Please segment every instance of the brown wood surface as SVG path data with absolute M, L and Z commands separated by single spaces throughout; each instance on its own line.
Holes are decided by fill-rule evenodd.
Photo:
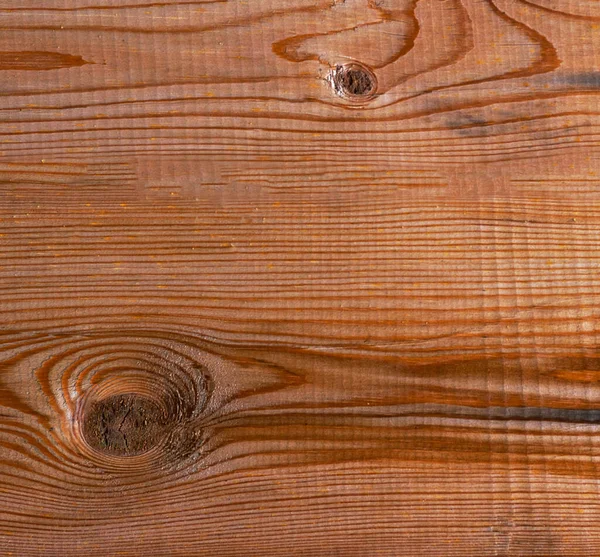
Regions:
M 600 2 L 593 0 L 0 0 L 0 554 L 20 557 L 193 556 L 253 557 L 600 556 L 600 354 L 598 350 L 600 303 Z

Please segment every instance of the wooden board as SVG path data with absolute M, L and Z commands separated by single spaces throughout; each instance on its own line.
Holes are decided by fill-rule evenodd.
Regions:
M 0 0 L 0 554 L 19 556 L 328 556 L 591 556 L 600 554 L 600 354 L 598 350 L 600 303 L 600 3 L 596 0 Z

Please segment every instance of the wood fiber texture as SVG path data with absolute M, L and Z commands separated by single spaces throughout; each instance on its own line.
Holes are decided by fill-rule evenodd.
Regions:
M 592 557 L 600 554 L 600 273 L 600 1 L 587 0 L 0 0 L 0 555 L 26 557 L 289 557 L 446 557 Z

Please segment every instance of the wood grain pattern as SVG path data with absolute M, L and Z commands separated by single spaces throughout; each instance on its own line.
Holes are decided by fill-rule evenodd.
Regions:
M 588 557 L 600 554 L 600 363 L 598 319 L 600 315 L 600 4 L 595 0 L 161 0 L 0 0 L 0 554 L 9 556 L 369 556 Z

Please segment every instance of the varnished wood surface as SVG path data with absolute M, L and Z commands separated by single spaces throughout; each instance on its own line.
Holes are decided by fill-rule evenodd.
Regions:
M 0 555 L 43 556 L 349 556 L 591 557 L 600 554 L 600 366 L 598 322 L 600 311 L 600 4 L 595 0 L 228 0 L 143 2 L 131 0 L 0 0 Z

